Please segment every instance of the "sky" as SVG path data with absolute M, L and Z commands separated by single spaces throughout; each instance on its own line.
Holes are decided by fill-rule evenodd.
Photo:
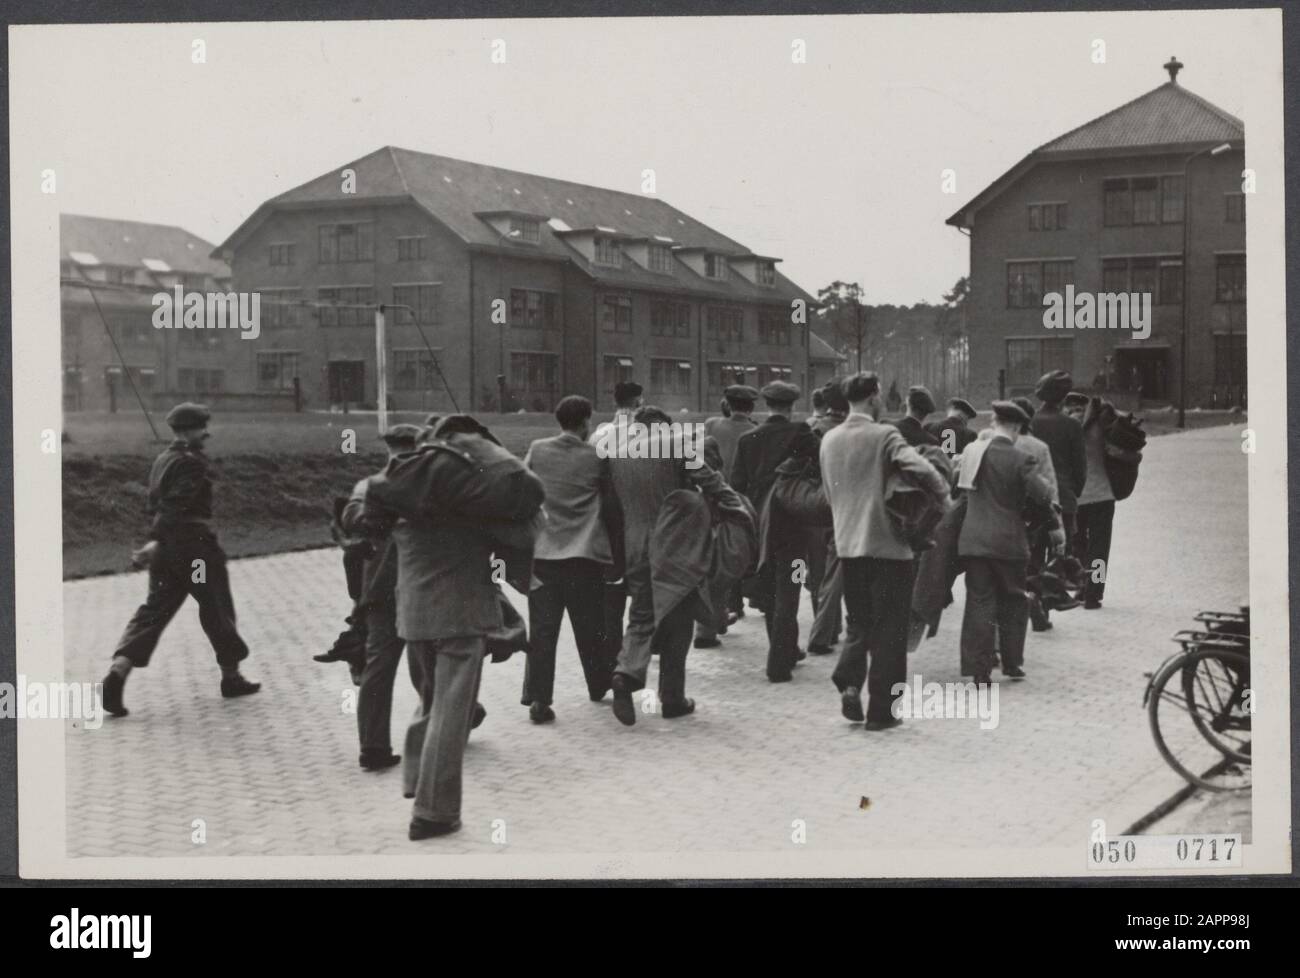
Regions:
M 42 125 L 31 159 L 56 171 L 59 211 L 178 225 L 219 244 L 263 201 L 388 144 L 639 193 L 643 169 L 655 170 L 657 196 L 759 253 L 780 257 L 782 271 L 812 293 L 835 279 L 860 282 L 870 303 L 936 301 L 968 269 L 968 241 L 943 221 L 1033 148 L 1165 82 L 1162 64 L 1175 54 L 1185 65 L 1178 82 L 1250 124 L 1247 84 L 1269 83 L 1251 72 L 1252 52 L 1276 42 L 1265 11 L 955 15 L 62 26 L 17 27 L 10 30 L 11 99 L 39 101 Z M 194 39 L 204 41 L 206 63 L 193 63 Z M 955 193 L 944 193 L 942 173 L 955 171 Z M 806 63 L 792 61 L 796 40 L 805 43 Z M 505 41 L 505 63 L 491 58 L 496 40 Z M 1105 63 L 1094 61 L 1097 40 L 1105 43 Z

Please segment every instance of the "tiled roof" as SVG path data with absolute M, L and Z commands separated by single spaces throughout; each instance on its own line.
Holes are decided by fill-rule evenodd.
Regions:
M 181 228 L 173 226 L 69 214 L 60 214 L 60 255 L 62 260 L 72 260 L 72 252 L 94 255 L 100 265 L 115 265 L 145 268 L 144 258 L 164 262 L 172 271 L 211 275 L 219 278 L 231 276 L 227 263 L 212 257 L 213 245 Z
M 837 351 L 828 343 L 815 333 L 809 332 L 809 359 L 813 361 L 840 362 L 847 360 L 845 355 Z
M 1039 147 L 1038 153 L 1082 152 L 1153 146 L 1188 145 L 1244 139 L 1244 126 L 1241 120 L 1222 110 L 1178 84 L 1171 81 Z
M 623 269 L 593 265 L 543 221 L 536 244 L 506 238 L 480 215 L 509 212 L 548 216 L 570 229 L 602 227 L 639 238 L 667 238 L 679 245 L 699 246 L 729 254 L 746 253 L 749 249 L 657 198 L 602 188 L 389 146 L 269 200 L 222 245 L 229 248 L 268 208 L 372 199 L 411 198 L 468 245 L 499 248 L 574 262 L 594 278 L 614 285 L 691 290 L 725 297 L 785 301 L 796 295 L 813 304 L 814 298 L 778 272 L 774 289 L 751 284 L 736 272 L 724 283 L 703 278 L 678 261 L 671 276 L 642 269 L 629 260 Z M 345 168 L 355 170 L 357 194 L 342 194 L 339 173 Z
M 1242 121 L 1173 81 L 1170 81 L 1038 147 L 945 221 L 950 225 L 967 226 L 969 216 L 987 201 L 993 199 L 1039 162 L 1070 156 L 1135 154 L 1188 150 L 1225 142 L 1233 142 L 1240 148 L 1246 138 Z

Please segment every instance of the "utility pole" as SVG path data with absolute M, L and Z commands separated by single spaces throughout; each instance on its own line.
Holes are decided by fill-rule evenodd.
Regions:
M 388 428 L 387 417 L 387 381 L 386 358 L 385 317 L 382 304 L 375 309 L 376 346 L 377 407 L 378 427 L 380 436 L 386 433 Z

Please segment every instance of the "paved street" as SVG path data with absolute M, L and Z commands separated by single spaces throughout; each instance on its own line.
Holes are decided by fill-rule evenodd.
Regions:
M 401 799 L 399 772 L 365 773 L 358 768 L 355 718 L 341 708 L 351 688 L 345 666 L 312 663 L 340 629 L 348 604 L 338 551 L 326 550 L 236 561 L 230 569 L 242 630 L 253 651 L 245 672 L 265 686 L 259 695 L 227 703 L 218 696 L 218 671 L 190 603 L 182 609 L 149 668 L 133 673 L 125 695 L 132 716 L 68 736 L 69 855 L 311 855 L 427 852 L 516 854 L 574 851 L 777 851 L 791 848 L 792 820 L 806 820 L 808 847 L 819 849 L 1083 846 L 1091 819 L 1104 818 L 1112 835 L 1123 830 L 1183 784 L 1155 751 L 1141 703 L 1145 677 L 1174 649 L 1168 637 L 1203 608 L 1234 608 L 1247 589 L 1246 466 L 1237 425 L 1161 437 L 1150 443 L 1136 495 L 1118 506 L 1106 607 L 1057 615 L 1055 630 L 1028 639 L 1025 683 L 1002 683 L 998 728 L 982 731 L 975 719 L 915 719 L 885 734 L 869 734 L 843 720 L 830 678 L 834 656 L 804 661 L 791 684 L 769 685 L 763 677 L 763 620 L 751 612 L 716 649 L 690 653 L 687 690 L 699 704 L 695 716 L 673 721 L 643 715 L 632 729 L 619 726 L 606 703 L 589 703 L 567 626 L 560 651 L 554 725 L 534 727 L 518 702 L 524 657 L 486 667 L 481 698 L 489 715 L 468 746 L 463 832 L 417 845 L 405 839 L 410 803 Z M 69 680 L 100 680 L 114 640 L 146 590 L 144 576 L 131 574 L 65 584 L 65 645 Z M 939 631 L 908 663 L 926 681 L 958 681 L 957 641 L 963 597 L 960 590 Z M 402 670 L 393 714 L 397 746 L 415 698 Z M 492 842 L 493 820 L 505 820 L 506 845 Z M 207 826 L 204 846 L 190 841 L 198 817 Z M 805 595 L 801 635 L 811 621 Z

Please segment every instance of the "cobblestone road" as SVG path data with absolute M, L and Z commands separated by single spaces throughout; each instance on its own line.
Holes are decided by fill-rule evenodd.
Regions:
M 535 727 L 518 701 L 524 658 L 486 667 L 481 698 L 490 714 L 468 746 L 463 832 L 419 846 L 449 853 L 514 853 L 654 851 L 776 851 L 791 847 L 792 820 L 805 819 L 807 847 L 830 849 L 1083 845 L 1090 819 L 1101 817 L 1118 833 L 1182 784 L 1155 753 L 1141 704 L 1145 676 L 1173 649 L 1168 637 L 1203 607 L 1233 607 L 1247 591 L 1245 467 L 1238 426 L 1161 437 L 1150 443 L 1136 495 L 1118 507 L 1106 607 L 1057 615 L 1055 630 L 1028 639 L 1026 682 L 1002 684 L 997 729 L 979 730 L 978 720 L 911 720 L 896 730 L 870 735 L 841 719 L 830 677 L 834 657 L 809 658 L 785 686 L 765 682 L 762 619 L 751 613 L 713 650 L 691 652 L 687 691 L 698 700 L 697 714 L 675 722 L 644 715 L 632 729 L 619 726 L 606 704 L 588 703 L 567 626 L 562 642 L 553 726 Z M 358 769 L 355 718 L 341 708 L 350 686 L 345 667 L 311 662 L 339 630 L 347 603 L 338 551 L 315 551 L 233 562 L 230 569 L 242 631 L 254 651 L 245 671 L 265 687 L 256 697 L 226 702 L 217 695 L 218 674 L 191 603 L 182 608 L 149 668 L 135 671 L 126 690 L 131 717 L 68 736 L 68 853 L 73 856 L 314 855 L 412 852 L 398 770 L 372 775 Z M 65 646 L 69 680 L 97 681 L 104 673 L 112 643 L 146 589 L 143 575 L 131 574 L 65 584 Z M 963 597 L 961 593 L 934 637 L 908 663 L 926 681 L 959 681 L 956 646 Z M 396 745 L 415 698 L 402 670 L 393 716 Z M 506 845 L 492 842 L 494 820 L 505 820 Z M 206 844 L 192 843 L 193 819 L 206 825 Z M 805 635 L 811 613 L 805 601 L 800 624 Z

